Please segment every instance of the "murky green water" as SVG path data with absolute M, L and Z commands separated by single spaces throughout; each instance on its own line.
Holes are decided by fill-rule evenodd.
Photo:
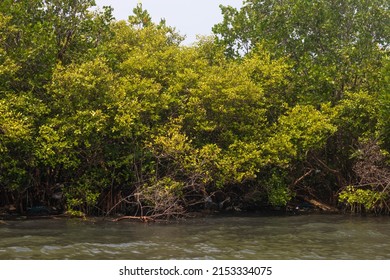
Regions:
M 0 224 L 0 259 L 140 259 L 390 259 L 390 217 L 364 217 L 333 215 L 309 215 L 311 216 L 233 217 L 212 217 L 191 220 L 184 222 L 163 224 L 159 223 L 145 224 L 124 221 L 116 223 L 107 221 L 91 222 L 76 220 L 41 220 L 7 221 L 7 224 Z

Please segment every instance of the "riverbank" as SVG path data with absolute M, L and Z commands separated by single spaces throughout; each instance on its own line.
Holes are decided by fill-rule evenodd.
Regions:
M 223 217 L 280 217 L 299 216 L 322 215 L 359 216 L 362 214 L 354 214 L 346 212 L 327 212 L 312 208 L 306 208 L 286 210 L 285 208 L 275 208 L 259 211 L 206 211 L 190 212 L 180 218 L 173 219 L 153 218 L 145 216 L 134 216 L 118 215 L 120 214 L 109 216 L 97 216 L 85 215 L 79 216 L 71 215 L 66 213 L 49 215 L 32 215 L 8 214 L 0 211 L 0 225 L 5 224 L 9 221 L 21 221 L 44 220 L 76 220 L 92 222 L 93 223 L 102 221 L 106 221 L 118 223 L 125 222 L 147 223 L 172 222 L 196 220 L 208 218 Z

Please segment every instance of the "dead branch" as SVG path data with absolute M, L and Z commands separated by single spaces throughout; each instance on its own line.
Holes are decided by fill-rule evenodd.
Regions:
M 294 181 L 293 186 L 294 186 L 296 185 L 306 177 L 312 173 L 313 169 L 310 170 L 303 175 L 299 178 Z
M 337 208 L 331 206 L 319 201 L 319 200 L 314 199 L 306 196 L 297 196 L 299 197 L 305 201 L 311 204 L 319 209 L 323 210 L 323 211 L 335 213 L 339 212 Z
M 155 222 L 155 219 L 151 217 L 147 216 L 123 216 L 112 220 L 113 222 L 117 222 L 123 220 L 137 220 L 145 223 L 148 222 Z

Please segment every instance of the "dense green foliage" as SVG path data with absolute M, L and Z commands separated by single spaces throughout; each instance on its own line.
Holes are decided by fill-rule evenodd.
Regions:
M 390 174 L 387 156 L 390 151 L 389 31 L 390 21 L 388 1 L 289 0 L 277 1 L 245 1 L 241 10 L 220 6 L 225 20 L 214 27 L 215 37 L 202 38 L 191 47 L 181 45 L 182 37 L 162 21 L 158 24 L 153 23 L 149 15 L 139 4 L 127 21 L 114 21 L 111 8 L 93 10 L 94 0 L 5 0 L 0 3 L 0 207 L 13 204 L 21 213 L 42 206 L 79 215 L 86 214 L 110 215 L 115 213 L 159 217 L 179 216 L 189 211 L 205 208 L 235 209 L 239 208 L 254 209 L 271 206 L 284 206 L 294 200 L 311 199 L 335 205 L 340 201 L 361 210 L 389 211 Z

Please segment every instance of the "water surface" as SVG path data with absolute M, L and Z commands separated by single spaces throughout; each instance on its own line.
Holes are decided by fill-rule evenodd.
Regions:
M 6 221 L 6 224 L 0 224 L 0 259 L 107 259 L 304 259 L 390 259 L 390 217 L 365 217 L 334 215 L 309 215 L 307 216 L 251 216 L 229 217 L 223 216 L 189 220 L 184 222 L 142 224 L 142 223 L 123 221 L 115 223 L 108 221 L 83 221 L 75 219 Z

